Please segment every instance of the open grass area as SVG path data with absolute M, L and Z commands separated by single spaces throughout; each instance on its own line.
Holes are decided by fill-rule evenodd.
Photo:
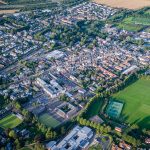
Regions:
M 122 101 L 124 102 L 124 106 L 123 110 L 121 114 L 121 119 L 125 120 L 127 123 L 134 124 L 132 123 L 138 124 L 140 127 L 145 128 L 149 128 L 150 130 L 150 80 L 142 79 L 140 79 L 134 83 L 123 90 L 113 95 L 113 98 L 117 100 Z
M 0 120 L 0 127 L 2 127 L 4 129 L 10 128 L 14 128 L 23 122 L 21 121 L 23 120 L 21 120 L 14 115 L 15 114 L 11 114 L 9 115 L 4 118 Z
M 97 100 L 93 101 L 93 102 L 89 107 L 86 112 L 85 117 L 86 118 L 88 119 L 98 114 L 99 114 L 100 110 L 101 109 L 103 105 L 103 101 L 101 100 Z
M 139 25 L 131 24 L 127 23 L 129 24 L 122 22 L 120 23 L 119 23 L 118 27 L 125 30 L 130 31 L 138 32 L 139 31 L 143 29 L 143 25 Z
M 118 25 L 119 28 L 124 29 L 129 31 L 133 31 L 137 32 L 145 28 L 146 27 L 150 26 L 150 21 L 149 17 L 150 19 L 150 14 L 146 13 L 148 14 L 137 15 L 133 16 L 135 15 L 132 15 L 123 19 Z M 146 12 L 148 12 L 147 10 Z
M 21 149 L 19 150 L 34 150 L 28 147 L 24 147 Z
M 135 16 L 128 17 L 123 20 L 124 23 L 129 24 L 142 25 L 146 25 L 146 26 L 150 25 L 150 19 L 147 19 L 149 18 L 143 15 L 139 16 L 141 15 L 138 16 L 137 16 L 133 17 Z M 149 15 L 148 14 L 148 16 L 149 16 Z
M 50 127 L 56 128 L 54 127 L 56 127 L 61 123 L 55 119 L 47 113 L 45 113 L 39 116 L 39 121 L 45 125 L 45 126 Z

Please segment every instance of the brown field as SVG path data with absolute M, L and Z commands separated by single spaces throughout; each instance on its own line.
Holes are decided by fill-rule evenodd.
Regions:
M 19 9 L 13 9 L 11 10 L 0 10 L 0 14 L 8 14 L 15 13 L 19 11 Z
M 146 6 L 150 6 L 150 0 L 92 0 L 92 1 L 100 4 L 104 4 L 112 7 L 121 8 L 133 9 L 137 9 L 142 8 Z

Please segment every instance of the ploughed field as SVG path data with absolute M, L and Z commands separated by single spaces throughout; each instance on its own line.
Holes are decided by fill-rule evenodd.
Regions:
M 138 9 L 143 7 L 150 6 L 150 0 L 94 0 L 92 1 L 100 4 L 104 4 L 112 7 L 122 8 L 133 9 Z
M 124 102 L 124 104 L 122 112 L 120 116 L 121 118 L 121 120 L 125 120 L 127 122 L 125 123 L 134 124 L 132 123 L 137 124 L 141 127 L 144 128 L 150 128 L 150 80 L 143 79 L 139 79 L 139 80 L 132 84 L 128 86 L 128 87 L 121 91 L 113 95 L 113 98 L 116 100 Z

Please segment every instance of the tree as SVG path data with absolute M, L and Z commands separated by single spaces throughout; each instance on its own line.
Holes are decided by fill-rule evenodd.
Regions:
M 44 146 L 40 143 L 36 143 L 34 147 L 34 150 L 45 150 Z
M 9 133 L 9 137 L 14 138 L 14 140 L 17 136 L 14 130 L 11 130 Z
M 49 128 L 46 133 L 46 139 L 48 139 L 52 138 L 52 132 Z
M 21 145 L 18 139 L 16 139 L 14 143 L 15 143 L 16 147 L 16 149 L 20 149 L 21 147 Z
M 139 129 L 139 126 L 137 124 L 133 124 L 131 127 L 131 129 Z
M 86 126 L 90 126 L 90 121 L 88 119 L 86 122 Z
M 61 127 L 61 134 L 64 134 L 65 132 L 65 128 L 63 127 Z
M 14 107 L 18 110 L 22 109 L 21 108 L 21 106 L 17 101 L 14 105 Z

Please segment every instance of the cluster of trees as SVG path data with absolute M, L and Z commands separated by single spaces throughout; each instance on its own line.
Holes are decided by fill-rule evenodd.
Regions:
M 71 99 L 65 94 L 64 94 L 60 96 L 60 100 L 63 101 L 69 101 Z
M 133 13 L 133 11 L 131 10 L 120 10 L 120 12 L 119 12 L 115 15 L 111 16 L 109 19 L 110 22 L 117 23 L 121 21 L 126 17 L 127 17 Z
M 99 143 L 98 145 L 94 146 L 96 145 L 90 147 L 89 150 L 103 150 L 103 149 Z
M 6 23 L 16 27 L 12 29 L 7 30 L 9 29 L 4 29 L 4 31 L 9 33 L 14 34 L 17 32 L 19 32 L 24 30 L 28 30 L 31 28 L 22 21 L 19 21 L 12 17 L 6 17 L 4 18 L 3 18 L 1 23 L 0 24 L 2 24 Z
M 52 40 L 59 41 L 64 44 L 69 46 L 73 46 L 76 43 L 80 42 L 81 45 L 88 44 L 89 46 L 89 48 L 93 46 L 91 45 L 95 45 L 97 44 L 96 40 L 90 40 L 90 38 L 96 38 L 96 36 L 98 36 L 102 38 L 106 38 L 108 34 L 101 32 L 101 28 L 104 26 L 104 22 L 100 21 L 84 21 L 86 20 L 77 22 L 77 24 L 72 26 L 73 27 L 69 27 L 65 25 L 56 25 L 54 24 L 49 26 L 49 29 L 46 30 L 50 30 L 52 34 L 50 35 L 50 39 Z M 45 37 L 43 36 L 43 32 L 38 32 L 40 33 L 35 34 L 34 38 L 38 40 L 45 41 L 46 41 Z M 55 43 L 52 45 L 52 49 L 57 48 L 55 47 L 61 46 L 57 43 Z
M 62 0 L 61 2 L 64 6 L 68 7 L 80 4 L 84 2 L 89 1 L 90 0 Z
M 140 140 L 126 134 L 122 134 L 122 136 L 121 136 L 123 140 L 131 144 L 135 147 L 142 145 L 141 144 Z
M 34 61 L 24 61 L 22 62 L 21 62 L 24 66 L 31 69 L 32 70 L 34 70 L 38 65 L 38 63 Z
M 110 126 L 102 125 L 98 123 L 96 123 L 92 121 L 90 121 L 81 117 L 79 117 L 78 115 L 77 120 L 79 124 L 91 127 L 95 129 L 97 133 L 109 133 L 111 131 L 111 127 Z
M 150 130 L 146 129 L 144 129 L 142 130 L 143 134 L 150 136 Z
M 5 107 L 6 105 L 10 103 L 10 99 L 6 96 L 0 95 L 0 109 L 6 108 Z

